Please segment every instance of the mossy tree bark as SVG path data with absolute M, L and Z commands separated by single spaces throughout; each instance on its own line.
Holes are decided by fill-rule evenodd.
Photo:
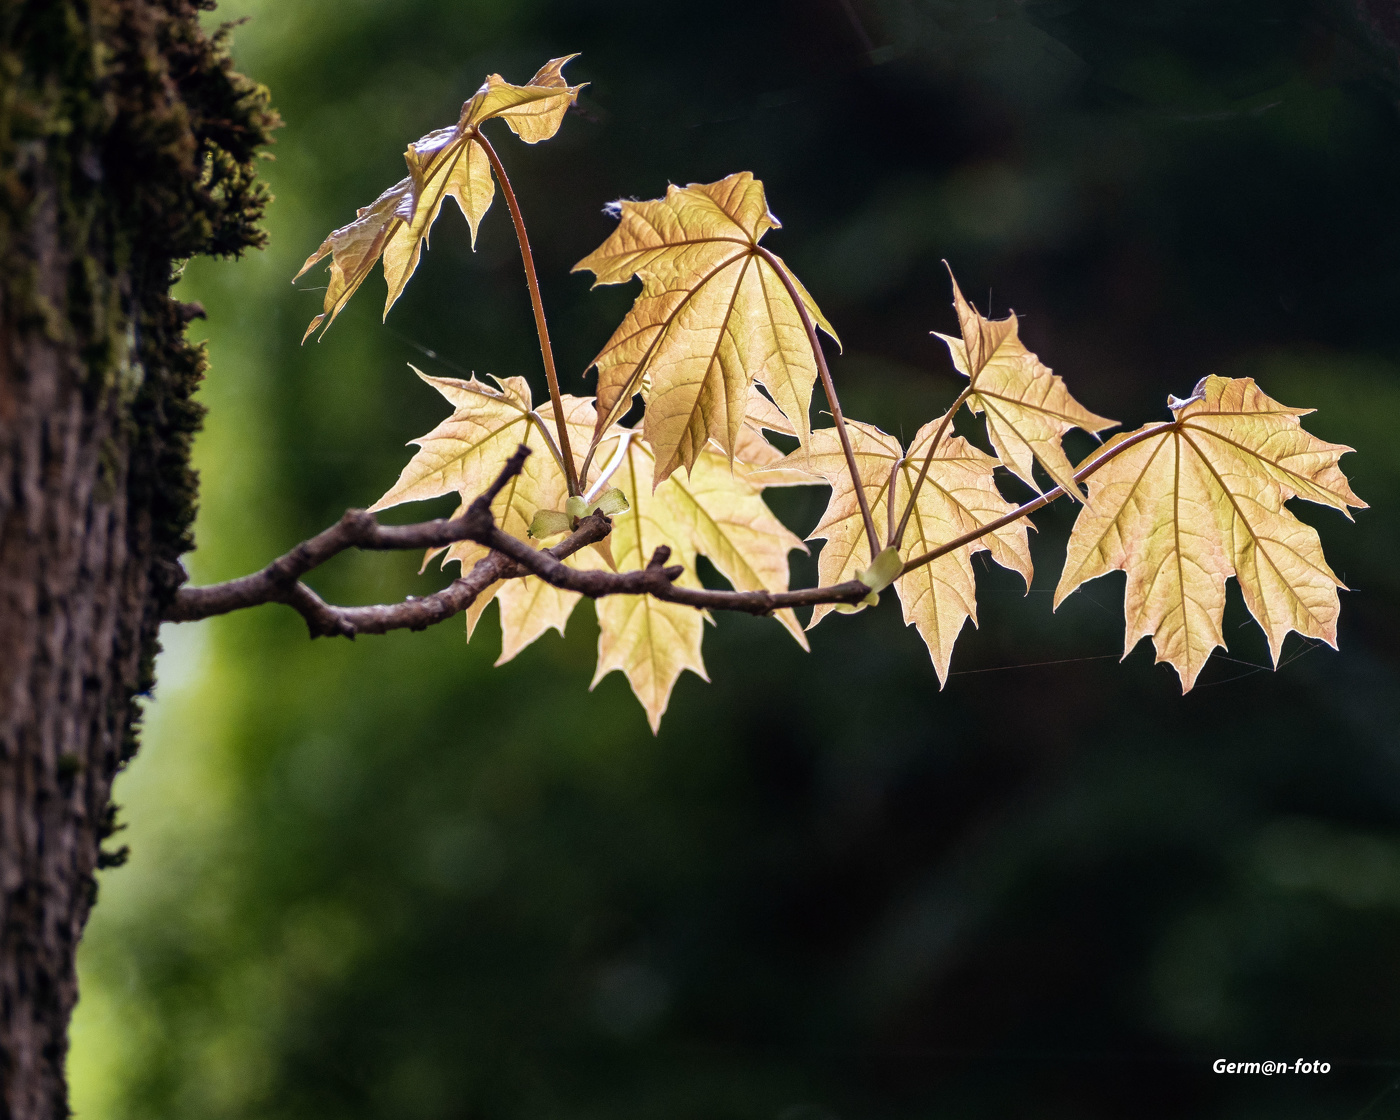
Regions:
M 231 70 L 221 34 L 206 37 L 191 0 L 0 0 L 0 1110 L 12 1120 L 52 1120 L 69 1115 L 64 1078 L 68 1023 L 77 997 L 74 954 L 95 895 L 94 869 L 123 857 L 100 848 L 113 829 L 112 780 L 134 750 L 140 696 L 151 688 L 158 621 L 183 575 L 177 557 L 190 546 L 196 480 L 189 466 L 189 446 L 202 412 L 191 398 L 203 370 L 203 353 L 183 340 L 185 325 L 200 310 L 168 294 L 179 262 L 198 253 L 231 254 L 260 243 L 257 224 L 267 197 L 254 172 L 255 157 L 276 122 L 264 91 Z

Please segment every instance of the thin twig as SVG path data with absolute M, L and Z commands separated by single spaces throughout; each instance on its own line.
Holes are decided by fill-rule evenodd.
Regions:
M 999 518 L 906 562 L 901 569 L 901 576 L 981 538 L 1038 510 L 1065 494 L 1064 488 L 1058 485 L 1042 495 L 1020 506 Z M 1074 474 L 1074 481 L 1080 482 L 1087 478 L 1122 452 L 1171 426 L 1171 421 L 1158 425 L 1150 426 L 1110 447 Z
M 560 450 L 562 454 L 569 496 L 579 495 L 581 491 L 567 431 L 567 419 L 564 412 L 553 354 L 532 252 L 520 207 L 503 165 L 491 144 L 478 128 L 474 137 L 488 158 L 494 174 L 502 189 L 514 226 L 522 258 L 554 414 Z
M 881 552 L 878 536 L 847 431 L 844 417 L 814 322 L 801 295 L 781 262 L 763 246 L 755 246 L 755 251 L 767 261 L 784 285 L 798 312 L 807 334 L 851 477 L 867 536 L 872 561 Z
M 304 616 L 313 637 L 382 633 L 395 629 L 421 629 L 464 610 L 495 581 L 534 574 L 552 585 L 595 598 L 616 594 L 642 594 L 703 609 L 740 611 L 762 616 L 778 609 L 824 603 L 854 603 L 868 594 L 869 588 L 855 581 L 829 587 L 783 592 L 736 592 L 676 587 L 683 568 L 665 565 L 671 551 L 662 545 L 645 568 L 621 573 L 570 568 L 562 562 L 572 553 L 604 539 L 611 531 L 611 521 L 599 512 L 581 519 L 575 531 L 551 549 L 538 550 L 496 527 L 489 507 L 496 496 L 521 470 L 530 451 L 523 444 L 509 459 L 492 485 L 471 503 L 460 517 L 400 526 L 382 526 L 367 510 L 349 510 L 335 525 L 299 545 L 257 573 L 210 586 L 180 589 L 164 616 L 167 622 L 193 621 L 271 602 L 288 604 Z M 301 577 L 346 549 L 413 550 L 441 547 L 469 539 L 490 548 L 490 554 L 447 588 L 430 596 L 365 607 L 341 607 L 328 604 L 301 581 Z
M 192 621 L 268 602 L 285 602 L 302 612 L 315 635 L 335 633 L 353 637 L 356 630 L 351 621 L 335 615 L 343 609 L 328 606 L 299 580 L 302 576 L 349 548 L 368 550 L 417 550 L 443 547 L 469 538 L 492 525 L 490 505 L 502 488 L 521 471 L 530 450 L 522 444 L 506 463 L 496 480 L 457 517 L 401 526 L 382 526 L 368 510 L 351 509 L 334 525 L 297 546 L 256 573 L 206 587 L 180 589 L 164 617 L 168 621 Z M 438 620 L 435 616 L 415 626 L 428 600 L 414 599 L 391 609 L 406 608 L 404 625 L 417 628 Z M 594 525 L 597 540 L 608 532 Z M 362 611 L 392 608 L 354 608 Z M 585 532 L 582 524 L 574 538 Z M 473 595 L 457 610 L 469 604 Z
M 164 616 L 165 621 L 193 621 L 271 602 L 288 604 L 304 616 L 313 637 L 382 633 L 395 629 L 421 629 L 464 610 L 495 581 L 534 575 L 552 585 L 596 599 L 615 594 L 640 594 L 701 609 L 726 610 L 765 615 L 784 608 L 860 602 L 870 594 L 868 586 L 856 580 L 829 586 L 779 592 L 711 590 L 677 586 L 683 567 L 666 565 L 671 549 L 658 546 L 646 568 L 623 572 L 573 569 L 562 562 L 571 554 L 608 536 L 612 521 L 596 512 L 579 521 L 576 530 L 553 548 L 539 550 L 498 528 L 490 511 L 491 502 L 520 471 L 531 449 L 521 444 L 486 491 L 471 502 L 461 517 L 400 526 L 383 526 L 366 510 L 350 510 L 333 526 L 292 549 L 257 573 L 206 587 L 180 589 Z M 300 580 L 302 576 L 346 549 L 413 550 L 442 547 L 468 539 L 488 547 L 490 554 L 449 587 L 430 596 L 368 607 L 340 607 L 327 604 Z M 901 576 L 1038 510 L 1065 493 L 1059 486 L 997 519 L 905 563 Z M 1079 483 L 1125 450 L 1173 425 L 1166 423 L 1146 428 L 1107 449 L 1073 475 Z

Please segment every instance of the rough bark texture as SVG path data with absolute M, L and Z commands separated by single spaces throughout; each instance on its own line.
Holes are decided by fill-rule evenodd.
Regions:
M 254 157 L 275 123 L 264 92 L 231 71 L 220 36 L 205 37 L 189 0 L 0 0 L 0 1111 L 15 1120 L 68 1116 L 63 1072 L 69 1019 L 77 998 L 74 953 L 95 894 L 94 869 L 125 854 L 103 854 L 99 845 L 113 830 L 111 780 L 134 751 L 140 696 L 151 687 L 158 620 L 178 584 L 180 553 L 189 548 L 196 483 L 187 456 L 202 411 L 191 399 L 203 368 L 203 354 L 183 341 L 184 326 L 197 310 L 169 298 L 176 262 L 199 253 L 230 254 L 260 242 L 256 228 L 266 197 L 254 174 Z

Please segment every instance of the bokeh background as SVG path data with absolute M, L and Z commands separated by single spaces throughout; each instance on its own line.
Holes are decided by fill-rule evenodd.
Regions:
M 460 617 L 424 633 L 311 643 L 298 616 L 278 607 L 169 628 L 142 751 L 117 784 L 131 862 L 105 873 L 86 941 L 70 1065 L 79 1119 L 884 1120 L 931 1117 L 1375 1117 L 1400 1115 L 1400 285 L 1400 123 L 1396 49 L 1368 30 L 1354 0 L 732 0 L 236 0 L 209 18 L 252 17 L 235 33 L 238 65 L 270 86 L 287 123 L 276 144 L 269 249 L 234 263 L 191 262 L 180 294 L 206 303 L 211 351 L 195 581 L 240 575 L 384 491 L 443 403 L 406 368 L 523 375 L 544 389 L 517 252 L 499 200 L 473 253 L 450 207 L 410 290 L 382 326 L 377 273 L 320 344 L 297 344 L 321 297 L 287 282 L 324 234 L 401 176 L 405 143 L 448 122 L 489 71 L 522 82 L 548 57 L 581 50 L 570 76 L 591 83 L 557 138 L 535 149 L 501 138 L 530 225 L 566 388 L 585 392 L 583 369 L 633 297 L 567 271 L 611 230 L 602 203 L 752 169 L 786 227 L 770 236 L 843 334 L 836 372 L 848 413 L 909 436 L 959 389 L 935 330 L 953 327 L 944 257 L 985 310 L 1021 313 L 1024 335 L 1089 408 L 1137 426 L 1208 373 L 1255 377 L 1278 399 L 1317 407 L 1310 430 L 1359 449 L 1343 463 L 1371 508 L 1355 520 L 1303 507 L 1345 582 L 1340 654 L 1290 638 L 1278 672 L 1232 589 L 1228 648 L 1188 697 L 1144 642 L 1120 666 L 1122 577 L 1093 583 L 1052 616 L 1049 603 L 1073 510 L 1040 515 L 1033 592 L 990 565 L 979 575 L 982 629 L 965 631 L 944 690 L 895 604 L 822 624 L 807 656 L 771 621 L 725 616 L 705 642 L 712 683 L 685 676 L 656 739 L 617 673 L 589 692 L 597 631 L 590 608 L 501 669 L 494 609 L 467 646 Z M 318 591 L 341 603 L 387 601 L 444 584 L 409 555 L 345 555 L 313 576 Z M 1331 1074 L 1266 1078 L 1214 1075 L 1212 1059 L 1329 1060 Z M 803 534 L 817 521 L 824 491 L 778 491 L 772 504 Z

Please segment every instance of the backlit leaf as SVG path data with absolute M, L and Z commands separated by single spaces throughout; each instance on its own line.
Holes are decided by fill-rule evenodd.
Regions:
M 660 544 L 673 549 L 669 563 L 684 566 L 683 585 L 700 586 L 695 575 L 696 554 L 705 555 L 737 590 L 787 590 L 789 577 L 787 553 L 804 545 L 776 519 L 761 498 L 760 487 L 731 469 L 726 457 L 713 448 L 704 448 L 688 476 L 674 475 L 654 489 L 655 459 L 640 433 L 623 433 L 621 452 L 608 455 L 615 469 L 607 483 L 623 490 L 630 508 L 613 519 L 612 549 L 621 571 L 645 567 Z M 706 679 L 701 652 L 703 614 L 693 609 L 641 596 L 609 596 L 598 600 L 599 658 L 594 683 L 615 669 L 623 670 L 656 731 L 677 677 L 687 668 Z M 774 615 L 806 649 L 807 642 L 793 613 L 787 609 Z M 584 563 L 598 566 L 590 556 Z
M 796 436 L 794 425 L 754 386 L 751 390 L 745 418 L 734 447 L 733 469 L 738 473 L 744 474 L 764 488 L 770 487 L 820 484 L 825 481 L 820 476 L 792 465 L 778 466 L 786 457 L 783 451 L 771 444 L 762 433 L 765 429 L 789 436 Z M 757 470 L 762 472 L 761 480 L 754 475 Z
M 553 587 L 533 575 L 496 582 L 474 602 L 468 617 L 468 641 L 472 635 L 476 621 L 493 598 L 499 599 L 502 649 L 496 665 L 505 664 L 550 628 L 564 635 L 566 623 L 581 596 L 577 593 Z M 541 509 L 555 509 L 567 500 L 567 482 L 551 451 L 547 462 L 542 454 L 534 468 L 542 478 L 515 507 L 521 518 L 532 505 L 531 522 Z M 591 401 L 566 394 L 562 395 L 572 446 L 581 447 L 592 428 L 595 417 Z M 447 549 L 443 564 L 458 560 L 464 574 L 489 551 L 475 542 L 462 541 Z M 535 412 L 548 432 L 554 433 L 553 403 L 546 401 Z M 610 556 L 607 539 L 590 548 L 606 560 Z M 529 540 L 537 548 L 547 547 L 556 541 Z M 577 555 L 564 560 L 566 564 L 577 565 Z M 526 462 L 527 470 L 538 456 L 532 455 Z M 514 529 L 507 530 L 520 537 Z
M 662 602 L 650 596 L 607 596 L 596 601 L 599 632 L 597 665 L 591 688 L 614 669 L 622 671 L 644 709 L 654 734 L 658 729 L 676 681 L 687 668 L 708 682 L 701 651 L 705 618 L 699 611 L 681 605 Z M 657 547 L 664 544 L 673 549 L 668 563 L 681 565 L 685 570 L 679 582 L 690 587 L 700 586 L 695 575 L 695 550 L 684 527 L 676 523 L 665 488 L 652 489 L 651 478 L 654 465 L 641 440 L 631 432 L 622 435 L 621 461 L 610 482 L 625 491 L 630 510 L 613 520 L 612 553 L 621 571 L 645 567 Z M 591 557 L 584 561 L 586 566 L 600 566 Z
M 618 202 L 619 226 L 603 245 L 574 267 L 594 271 L 597 284 L 621 283 L 638 276 L 643 288 L 630 312 L 593 363 L 598 375 L 599 431 L 623 416 L 646 376 L 650 382 L 643 432 L 657 452 L 655 482 L 660 483 L 681 465 L 690 469 L 712 439 L 728 457 L 734 456 L 754 381 L 765 386 L 804 446 L 808 440 L 810 403 L 817 367 L 798 308 L 783 279 L 789 280 L 815 323 L 836 338 L 821 312 L 780 260 L 763 256 L 758 241 L 779 224 L 767 208 L 762 184 L 745 171 L 714 183 L 669 188 L 663 200 Z
M 478 128 L 489 119 L 501 117 L 520 138 L 532 144 L 552 137 L 582 86 L 567 86 L 560 71 L 573 55 L 549 61 L 526 85 L 513 85 L 493 73 L 473 97 L 464 104 L 457 125 L 432 132 L 410 145 L 404 157 L 410 174 L 358 213 L 355 221 L 332 232 L 302 266 L 297 279 L 326 256 L 331 256 L 330 281 L 324 297 L 323 312 L 311 321 L 302 341 L 323 324 L 328 327 L 382 256 L 388 289 L 385 316 L 416 269 L 429 232 L 448 196 L 455 200 L 470 224 L 473 247 L 480 222 L 493 199 L 494 187 L 487 157 L 476 138 Z
M 1026 536 L 1027 521 L 1004 527 L 895 579 L 906 624 L 915 626 L 928 647 L 939 680 L 945 682 L 954 644 L 966 620 L 977 618 L 972 554 L 986 549 L 997 563 L 1020 573 L 1029 585 L 1033 569 Z M 916 502 L 898 555 L 907 562 L 1002 516 L 1013 508 L 996 489 L 993 472 L 998 461 L 961 438 L 944 433 Z M 825 539 L 818 561 L 820 583 L 828 585 L 858 578 L 872 560 L 855 492 L 834 428 L 813 431 L 810 456 L 794 453 L 782 466 L 805 467 L 826 479 L 833 489 L 826 511 L 808 539 Z M 848 420 L 847 427 L 875 524 L 886 524 L 892 482 L 897 513 L 904 509 L 932 439 L 942 425 L 941 418 L 923 426 L 907 451 L 891 436 L 870 425 Z M 836 608 L 824 604 L 814 609 L 809 629 Z M 761 482 L 767 473 L 760 471 L 753 476 Z
M 753 471 L 751 478 L 765 483 L 773 473 L 796 470 L 810 473 L 831 486 L 831 494 L 825 512 L 808 539 L 825 541 L 818 558 L 819 584 L 827 585 L 857 578 L 856 572 L 869 566 L 871 558 L 856 493 L 834 428 L 813 430 L 807 454 L 799 449 L 768 470 Z M 847 429 L 867 500 L 878 525 L 887 514 L 887 495 L 892 466 L 904 456 L 899 440 L 868 424 L 847 419 Z M 836 608 L 828 604 L 815 606 L 808 630 Z
M 426 500 L 455 492 L 461 499 L 458 514 L 495 479 L 507 458 L 522 442 L 533 450 L 520 474 L 506 484 L 491 506 L 496 522 L 504 531 L 541 548 L 544 544 L 529 537 L 529 528 L 538 510 L 561 508 L 567 496 L 567 484 L 553 444 L 554 416 L 550 401 L 533 410 L 529 385 L 521 378 L 497 379 L 497 388 L 480 381 L 430 377 L 415 370 L 454 406 L 454 413 L 425 436 L 413 441 L 419 448 L 395 484 L 371 509 L 376 512 L 409 501 Z M 469 638 L 485 609 L 496 596 L 502 596 L 503 660 L 507 660 L 550 627 L 561 630 L 579 596 L 547 586 L 535 577 L 495 582 L 466 611 Z M 580 447 L 595 427 L 592 401 L 567 395 L 563 399 L 571 436 Z M 424 562 L 444 552 L 443 564 L 458 561 L 464 574 L 489 553 L 486 546 L 463 540 L 445 549 L 430 550 Z
M 500 622 L 502 634 L 502 648 L 495 665 L 505 664 L 549 629 L 564 635 L 567 622 L 581 597 L 578 593 L 555 587 L 533 576 L 502 581 L 498 586 L 496 597 L 500 604 Z
M 654 487 L 655 459 L 640 433 L 611 428 L 586 480 L 592 504 L 608 494 L 614 529 L 602 548 L 574 555 L 567 561 L 585 567 L 644 568 L 659 544 L 673 550 L 670 562 L 684 566 L 683 584 L 698 587 L 695 558 L 702 552 L 737 590 L 786 590 L 789 583 L 787 553 L 805 546 L 771 514 L 761 496 L 762 487 L 731 467 L 726 457 L 712 447 L 704 450 L 690 473 Z M 540 548 L 545 542 L 531 540 L 528 529 L 540 510 L 558 510 L 567 503 L 567 484 L 552 444 L 553 412 L 548 402 L 534 410 L 528 385 L 522 378 L 499 379 L 496 384 L 420 375 L 454 405 L 454 413 L 415 443 L 419 449 L 374 510 L 455 493 L 462 499 L 458 512 L 494 480 L 508 456 L 523 442 L 535 452 L 493 502 L 492 513 L 503 530 Z M 598 679 L 616 667 L 624 672 L 656 729 L 676 679 L 685 668 L 705 677 L 700 648 L 704 616 L 693 608 L 664 603 L 647 596 L 611 596 L 598 601 L 600 627 Z M 562 633 L 580 596 L 530 576 L 498 581 L 477 598 L 467 613 L 468 636 L 493 598 L 501 601 L 502 651 L 498 664 L 508 661 L 551 627 Z M 567 395 L 563 399 L 573 446 L 582 448 L 596 424 L 592 402 Z M 463 540 L 446 549 L 444 563 L 458 560 L 464 573 L 489 553 L 483 545 Z M 807 641 L 792 611 L 776 612 L 776 617 L 805 649 Z
M 948 346 L 956 369 L 966 377 L 973 392 L 967 402 L 974 414 L 985 414 L 988 435 L 1001 461 L 1024 482 L 1039 492 L 1032 468 L 1038 460 L 1051 478 L 1076 500 L 1082 498 L 1060 440 L 1075 426 L 1093 434 L 1117 423 L 1088 411 L 1070 395 L 1061 378 L 1053 374 L 1019 339 L 1017 317 L 1013 314 L 1002 320 L 987 320 L 965 300 L 954 278 L 954 305 L 959 319 L 961 339 L 936 333 Z
M 1192 687 L 1212 650 L 1224 644 L 1221 628 L 1227 577 L 1237 577 L 1247 606 L 1266 634 L 1275 665 L 1289 630 L 1336 645 L 1339 582 L 1326 563 L 1316 531 L 1293 517 L 1283 503 L 1296 496 L 1338 509 L 1363 508 L 1337 464 L 1348 447 L 1323 442 L 1302 429 L 1298 418 L 1310 412 L 1279 405 L 1249 380 L 1212 377 L 1205 378 L 1188 401 L 1170 400 L 1175 419 L 1115 437 L 1106 447 L 1140 439 L 1089 477 L 1090 503 L 1077 517 L 1055 599 L 1056 605 L 1082 583 L 1116 569 L 1125 570 L 1125 657 L 1143 636 L 1152 636 L 1158 660 L 1173 664 L 1186 691 Z

